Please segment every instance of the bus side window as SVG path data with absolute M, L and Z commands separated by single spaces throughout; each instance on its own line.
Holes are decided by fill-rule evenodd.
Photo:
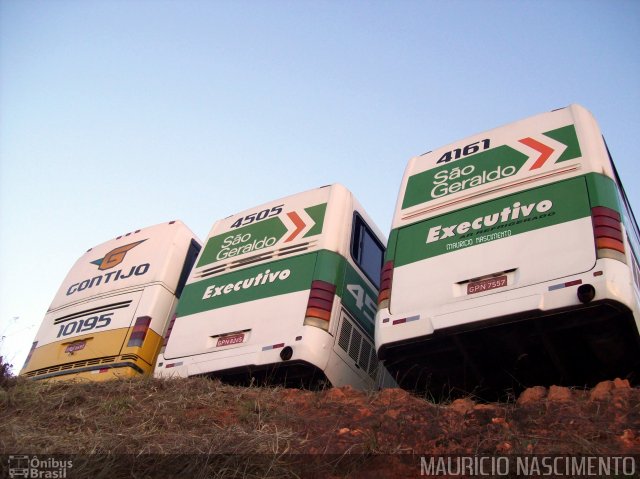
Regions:
M 384 247 L 379 241 L 359 214 L 354 213 L 354 224 L 351 242 L 351 254 L 354 261 L 371 281 L 377 289 L 379 287 L 381 270 L 383 262 L 384 252 Z
M 631 246 L 632 255 L 637 261 L 638 255 L 640 252 L 640 233 L 633 211 L 631 207 L 623 185 L 621 181 L 615 164 L 612 157 L 605 139 L 602 137 L 609 160 L 613 170 L 615 182 L 618 187 L 618 194 L 622 209 L 621 215 L 624 220 L 623 222 L 627 231 L 628 239 Z
M 176 290 L 176 297 L 180 298 L 182 291 L 183 290 L 189 275 L 194 264 L 200 251 L 201 247 L 196 241 L 192 239 L 186 256 Z

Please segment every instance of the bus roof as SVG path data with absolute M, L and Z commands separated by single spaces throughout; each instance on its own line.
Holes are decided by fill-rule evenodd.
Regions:
M 220 220 L 214 224 L 192 274 L 197 276 L 201 273 L 209 275 L 255 263 L 272 258 L 274 254 L 281 256 L 322 248 L 338 251 L 337 235 L 325 234 L 337 225 L 338 221 L 326 222 L 325 217 L 334 217 L 347 211 L 344 207 L 345 201 L 352 207 L 354 201 L 350 192 L 341 184 L 332 184 L 285 197 L 248 209 Z
M 136 230 L 110 240 L 91 248 L 77 260 L 62 283 L 49 309 L 50 312 L 66 306 L 124 289 L 136 288 L 154 282 L 162 282 L 168 289 L 175 291 L 187 249 L 191 239 L 198 240 L 191 230 L 180 221 L 172 221 Z
M 593 171 L 603 172 L 613 178 L 610 163 L 599 160 L 607 157 L 606 149 L 596 122 L 590 112 L 578 105 L 570 106 L 541 114 L 465 138 L 411 159 L 405 171 L 397 203 L 392 227 L 395 228 L 472 204 L 501 196 L 510 191 L 528 188 L 531 183 L 544 184 Z

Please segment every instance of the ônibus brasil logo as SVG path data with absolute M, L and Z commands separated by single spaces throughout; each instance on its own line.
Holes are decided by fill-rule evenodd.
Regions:
M 49 457 L 42 459 L 37 456 L 21 455 L 9 455 L 8 460 L 8 467 L 9 477 L 13 479 L 18 477 L 29 478 L 68 478 L 67 474 L 73 466 L 73 460 L 53 457 Z
M 103 284 L 129 278 L 133 276 L 140 276 L 146 274 L 151 266 L 148 262 L 142 264 L 132 266 L 128 271 L 121 269 L 111 271 L 107 273 L 89 278 L 73 284 L 67 289 L 66 296 Z M 92 261 L 91 264 L 97 265 L 99 270 L 103 271 L 114 268 L 123 262 L 128 252 L 146 240 L 146 239 L 137 242 L 118 247 L 110 251 L 102 258 Z

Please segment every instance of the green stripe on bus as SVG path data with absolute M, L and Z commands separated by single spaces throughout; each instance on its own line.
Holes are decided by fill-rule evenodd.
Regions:
M 345 258 L 334 252 L 327 250 L 319 250 L 313 279 L 325 281 L 336 285 L 336 295 L 341 298 L 342 304 L 351 314 L 359 325 L 369 334 L 373 336 L 375 309 L 375 303 L 378 293 L 367 284 L 363 277 L 362 273 L 358 272 Z
M 327 203 L 325 203 L 310 207 L 306 208 L 305 207 L 305 211 L 315 223 L 314 225 L 303 237 L 308 237 L 316 235 L 322 232 Z
M 213 277 L 187 285 L 184 290 L 177 311 L 178 316 L 185 316 L 223 307 L 255 300 L 309 289 L 315 268 L 317 253 L 310 253 L 279 260 Z
M 436 168 L 430 169 L 409 177 L 401 209 L 404 209 L 458 192 L 512 176 L 517 174 L 530 157 L 508 146 L 503 145 Z
M 318 258 L 313 276 L 313 280 L 321 280 L 332 284 L 336 286 L 338 293 L 342 288 L 342 283 L 344 276 L 344 272 L 346 261 L 342 256 L 332 251 L 326 250 L 321 250 L 317 252 Z
M 589 193 L 589 198 L 591 207 L 602 206 L 613 209 L 618 212 L 622 211 L 616 186 L 614 181 L 610 178 L 601 174 L 592 173 L 585 176 Z
M 277 216 L 254 224 L 228 231 L 222 234 L 211 237 L 207 242 L 203 252 L 197 265 L 199 267 L 212 263 L 262 249 L 276 244 L 287 232 L 287 228 Z
M 369 286 L 358 271 L 343 256 L 328 250 L 321 251 L 296 256 L 209 278 L 186 286 L 178 306 L 177 315 L 181 317 L 242 303 L 310 289 L 313 280 L 321 280 L 336 285 L 336 295 L 361 327 L 372 336 L 375 300 L 378 293 Z
M 358 271 L 345 261 L 346 268 L 342 290 L 342 302 L 344 307 L 350 312 L 357 322 L 369 335 L 373 337 L 374 331 L 374 320 L 377 307 L 376 304 L 378 293 L 368 286 Z
M 273 246 L 284 237 L 288 230 L 281 218 L 278 216 L 267 219 L 214 236 L 208 239 L 203 252 L 196 266 L 198 268 L 219 261 L 230 259 Z M 314 236 L 322 233 L 327 203 L 316 205 L 304 209 L 314 223 L 304 237 Z
M 543 134 L 567 146 L 565 150 L 561 155 L 556 162 L 562 162 L 583 156 L 582 155 L 574 125 L 569 125 L 564 127 L 549 131 Z
M 396 267 L 466 248 L 574 220 L 590 216 L 590 206 L 587 194 L 587 182 L 583 176 L 520 192 L 433 218 L 399 229 L 394 266 Z
M 435 168 L 415 174 L 408 179 L 402 207 L 404 209 L 458 192 L 473 188 L 518 174 L 529 157 L 506 144 Z M 581 157 L 582 155 L 574 124 L 548 131 L 541 134 L 567 146 L 556 162 L 561 162 Z
M 394 260 L 395 251 L 397 243 L 398 233 L 399 230 L 396 228 L 390 232 L 386 250 L 385 253 L 385 262 L 389 261 Z

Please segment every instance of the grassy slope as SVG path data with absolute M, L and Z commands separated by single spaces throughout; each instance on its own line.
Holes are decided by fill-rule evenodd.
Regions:
M 363 393 L 345 387 L 316 392 L 277 388 L 238 388 L 203 379 L 180 379 L 172 380 L 136 379 L 101 383 L 51 383 L 11 381 L 0 388 L 0 449 L 3 454 L 101 454 L 101 462 L 87 466 L 86 474 L 97 475 L 106 464 L 112 477 L 121 461 L 117 455 L 128 454 L 154 478 L 159 467 L 172 477 L 161 457 L 153 455 L 192 454 L 209 458 L 209 466 L 218 472 L 223 457 L 223 477 L 275 477 L 291 475 L 345 475 L 344 466 L 357 477 L 363 464 L 347 464 L 339 458 L 362 458 L 372 454 L 640 454 L 640 389 L 630 388 L 622 382 L 602 384 L 597 391 L 568 390 L 563 388 L 540 389 L 514 403 L 476 404 L 468 398 L 438 405 L 399 390 Z M 401 470 L 420 474 L 414 460 L 397 460 L 396 456 L 381 456 L 379 467 L 390 470 L 390 477 L 399 475 Z M 324 458 L 321 465 L 311 463 L 318 457 Z

